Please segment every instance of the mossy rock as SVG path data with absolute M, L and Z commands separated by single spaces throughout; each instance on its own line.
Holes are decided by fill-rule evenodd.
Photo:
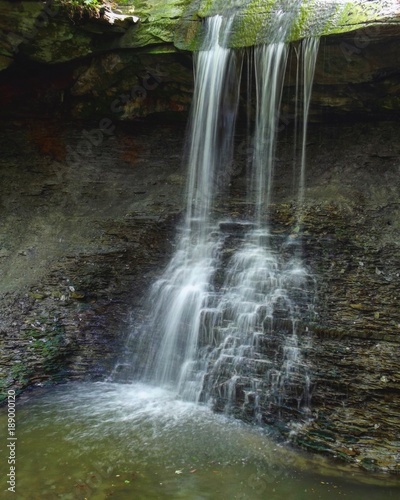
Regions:
M 180 48 L 190 50 L 200 47 L 203 34 L 200 23 L 193 25 L 193 19 L 197 17 L 201 19 L 221 14 L 227 17 L 234 15 L 228 45 L 233 48 L 239 48 L 279 41 L 291 42 L 300 40 L 306 37 L 318 37 L 350 32 L 363 28 L 378 26 L 382 23 L 400 25 L 400 7 L 395 11 L 385 8 L 384 2 L 374 2 L 368 5 L 363 0 L 353 0 L 341 5 L 333 0 L 304 0 L 300 2 L 284 0 L 233 0 L 229 2 L 222 0 L 200 0 L 192 3 L 189 10 L 193 16 L 184 16 L 180 24 L 186 25 L 186 30 L 181 26 L 177 29 L 176 45 Z M 282 11 L 287 13 L 285 21 L 287 26 L 286 36 L 280 35 L 279 28 L 282 17 Z M 197 13 L 193 7 L 197 6 Z
M 130 8 L 129 12 L 131 12 L 140 19 L 139 23 L 128 30 L 122 37 L 118 44 L 121 48 L 134 48 L 166 43 L 173 43 L 178 22 L 183 17 L 184 13 L 191 3 L 191 0 L 148 0 L 144 1 L 140 0 L 134 0 L 136 1 L 124 2 L 125 7 Z M 124 13 L 129 11 L 122 8 Z
M 360 28 L 372 28 L 368 36 L 378 36 L 381 25 L 394 25 L 396 30 L 400 23 L 400 6 L 391 10 L 382 2 L 365 2 L 361 0 L 353 0 L 344 5 L 332 0 L 250 0 L 136 0 L 124 1 L 121 10 L 127 17 L 137 16 L 139 21 L 116 26 L 107 22 L 103 18 L 89 15 L 74 19 L 66 9 L 55 10 L 60 3 L 55 2 L 53 11 L 40 0 L 25 1 L 16 3 L 0 0 L 3 19 L 0 23 L 0 69 L 6 68 L 11 64 L 16 53 L 20 52 L 33 61 L 49 64 L 62 63 L 113 50 L 143 48 L 150 51 L 155 47 L 169 45 L 172 49 L 194 51 L 200 49 L 204 35 L 203 19 L 219 14 L 232 19 L 228 44 L 231 48 L 240 48 L 278 41 L 293 42 L 309 36 L 325 36 L 354 31 Z M 287 25 L 285 29 L 281 29 L 282 18 Z M 356 45 L 363 42 L 357 39 Z M 394 106 L 390 101 L 387 106 Z

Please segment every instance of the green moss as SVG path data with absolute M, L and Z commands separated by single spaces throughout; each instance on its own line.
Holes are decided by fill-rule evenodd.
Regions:
M 12 364 L 6 371 L 0 374 L 0 403 L 9 388 L 13 388 L 17 393 L 38 379 L 46 381 L 58 381 L 62 375 L 63 366 L 62 357 L 64 356 L 65 334 L 64 329 L 59 320 L 51 321 L 47 318 L 43 318 L 43 322 L 40 327 L 36 327 L 32 326 L 23 331 L 23 337 L 26 344 L 26 349 L 23 360 L 16 360 Z
M 290 36 L 291 40 L 297 40 L 301 38 L 304 33 L 305 33 L 306 29 L 305 29 L 307 21 L 309 17 L 309 10 L 306 5 L 302 4 L 300 8 L 299 14 L 296 20 L 296 22 L 293 28 L 292 29 Z
M 22 388 L 26 387 L 29 383 L 29 379 L 32 375 L 33 371 L 26 363 L 21 361 L 17 361 L 7 370 L 7 374 L 0 373 L 0 404 L 4 402 L 7 398 L 7 392 L 11 387 L 18 394 L 20 393 Z
M 231 43 L 233 47 L 245 47 L 265 42 L 264 41 L 264 36 L 268 30 L 268 26 L 271 22 L 271 18 L 275 1 L 271 0 L 260 3 L 259 0 L 252 0 L 245 8 L 242 14 L 236 18 L 233 24 L 233 33 Z
M 26 365 L 25 363 L 19 362 L 17 363 L 16 363 L 12 366 L 10 374 L 12 379 L 17 383 L 22 385 L 26 384 L 29 378 L 31 371 Z
M 366 6 L 362 7 L 358 5 L 350 3 L 346 5 L 342 11 L 338 20 L 336 28 L 332 29 L 340 29 L 344 27 L 352 27 L 357 26 L 368 22 L 371 20 L 371 16 L 374 17 L 374 14 L 372 10 Z
M 190 0 L 171 0 L 167 2 L 160 0 L 149 0 L 145 1 L 136 1 L 132 4 L 134 7 L 134 13 L 140 18 L 140 22 L 126 33 L 119 42 L 121 47 L 137 48 L 152 45 L 157 45 L 174 42 L 175 33 L 180 23 L 182 18 L 185 18 L 185 11 L 190 4 Z
M 146 20 L 155 21 L 165 18 L 168 19 L 176 19 L 180 18 L 184 10 L 188 7 L 191 2 L 190 0 L 167 0 L 169 1 L 161 0 L 136 0 L 129 3 L 134 9 L 135 15 L 139 16 L 142 21 Z
M 202 25 L 199 14 L 201 0 L 192 0 L 184 11 L 181 18 L 177 24 L 174 31 L 174 45 L 179 49 L 194 51 L 198 50 L 201 46 L 201 37 Z
M 286 41 L 297 41 L 310 36 L 324 36 L 351 31 L 384 21 L 395 23 L 396 18 L 386 19 L 382 9 L 376 9 L 376 5 L 368 5 L 361 0 L 352 0 L 345 4 L 339 4 L 333 0 L 303 0 Z M 229 46 L 233 48 L 239 48 L 256 45 L 262 43 L 269 43 L 274 40 L 275 30 L 273 25 L 274 13 L 283 7 L 280 0 L 198 0 L 192 4 L 197 5 L 197 18 L 203 18 L 220 14 L 227 15 L 235 13 Z M 177 40 L 177 47 L 192 50 L 200 47 L 202 32 L 199 26 L 195 27 L 186 25 L 186 33 L 183 29 L 184 36 L 180 35 Z
M 144 53 L 147 54 L 157 55 L 158 54 L 165 54 L 176 53 L 177 49 L 173 46 L 169 44 L 162 44 L 158 45 L 155 45 L 144 49 Z
M 397 20 L 388 18 L 383 9 L 377 9 L 375 4 L 370 5 L 360 0 L 354 0 L 348 2 L 343 9 L 340 9 L 334 23 L 332 23 L 325 28 L 321 34 L 324 35 L 328 35 L 344 33 L 367 27 L 373 25 L 380 24 L 384 21 L 390 23 L 395 22 L 399 23 L 398 18 Z
M 224 15 L 228 15 L 232 13 L 236 14 L 245 12 L 251 15 L 256 13 L 260 14 L 264 9 L 267 13 L 271 7 L 278 1 L 276 0 L 200 0 L 198 11 L 198 15 L 203 18 L 220 14 Z

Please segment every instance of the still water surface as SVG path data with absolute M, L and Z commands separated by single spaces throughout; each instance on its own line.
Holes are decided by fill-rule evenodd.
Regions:
M 393 479 L 385 478 L 378 479 L 322 457 L 299 453 L 276 441 L 265 431 L 213 413 L 206 407 L 175 400 L 172 394 L 162 389 L 139 384 L 128 385 L 104 383 L 74 383 L 51 389 L 17 404 L 17 494 L 12 497 L 21 500 L 123 499 L 144 500 L 160 499 L 217 500 L 237 500 L 334 499 L 345 497 L 354 500 L 380 500 L 400 498 L 400 482 L 396 485 Z M 6 415 L 3 407 L 0 417 L 0 427 L 6 430 Z M 7 488 L 2 470 L 1 492 Z M 2 467 L 4 467 L 5 445 L 2 441 Z

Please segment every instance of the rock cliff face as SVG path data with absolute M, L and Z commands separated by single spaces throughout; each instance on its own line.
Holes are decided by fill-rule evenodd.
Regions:
M 325 125 L 320 129 L 312 128 L 309 135 L 307 193 L 305 259 L 316 278 L 317 288 L 315 321 L 303 333 L 302 345 L 312 372 L 312 404 L 314 420 L 303 428 L 295 437 L 296 442 L 310 449 L 322 450 L 350 461 L 354 461 L 369 470 L 379 468 L 398 472 L 399 460 L 396 432 L 399 415 L 399 333 L 398 286 L 400 281 L 399 224 L 399 148 L 395 139 L 398 129 L 397 123 L 357 123 L 338 127 Z M 283 193 L 290 192 L 284 176 L 279 175 L 278 185 L 281 189 L 276 201 L 275 219 L 278 231 L 289 222 L 293 208 L 289 196 L 285 204 Z M 285 163 L 283 151 L 280 157 Z
M 236 2 L 172 0 L 168 2 L 153 0 L 146 2 L 134 1 L 122 7 L 126 20 L 111 23 L 102 15 L 91 19 L 82 14 L 73 16 L 55 1 L 45 3 L 33 0 L 17 2 L 0 0 L 2 16 L 0 24 L 0 73 L 1 105 L 5 113 L 14 116 L 19 112 L 69 113 L 73 118 L 90 119 L 111 116 L 116 120 L 130 120 L 160 112 L 179 115 L 187 110 L 190 102 L 193 77 L 190 49 L 198 47 L 202 32 L 201 20 L 204 16 L 226 11 L 227 5 L 236 12 L 237 25 L 233 25 L 232 46 L 241 48 L 269 41 L 268 23 L 278 8 L 285 5 L 286 0 L 262 2 L 244 1 Z M 334 110 L 345 113 L 371 112 L 394 116 L 399 111 L 399 56 L 398 45 L 400 9 L 396 1 L 350 2 L 345 9 L 339 10 L 337 1 L 306 0 L 300 3 L 293 16 L 296 20 L 288 38 L 295 43 L 306 35 L 322 36 L 321 54 L 317 70 L 316 87 L 313 97 L 314 106 L 321 114 Z
M 176 225 L 182 216 L 186 168 L 181 162 L 187 115 L 193 88 L 192 55 L 186 49 L 194 47 L 202 16 L 212 13 L 219 3 L 176 1 L 136 2 L 133 14 L 125 5 L 123 15 L 140 17 L 140 22 L 127 19 L 112 25 L 103 19 L 71 18 L 55 4 L 34 1 L 10 2 L 2 0 L 0 28 L 0 95 L 3 118 L 1 122 L 0 196 L 1 348 L 0 380 L 2 392 L 11 387 L 22 390 L 34 384 L 107 375 L 131 326 L 142 315 L 143 296 L 173 251 Z M 349 23 L 336 24 L 338 33 L 328 35 L 325 22 L 311 103 L 305 212 L 305 262 L 316 278 L 315 319 L 303 333 L 302 344 L 312 371 L 312 421 L 297 427 L 288 422 L 297 416 L 292 407 L 279 424 L 283 434 L 308 449 L 322 451 L 368 468 L 399 472 L 400 457 L 397 430 L 400 422 L 399 369 L 400 197 L 400 160 L 398 115 L 400 106 L 399 24 L 391 2 L 369 2 L 372 7 L 383 6 L 372 25 L 358 15 L 353 32 Z M 296 208 L 292 194 L 292 159 L 295 57 L 295 41 L 284 96 L 272 221 L 275 234 L 289 236 Z M 244 158 L 242 144 L 245 133 L 239 130 L 237 141 L 238 158 L 229 196 L 221 200 L 236 217 L 243 209 Z M 260 2 L 243 2 L 240 18 L 249 22 L 249 11 Z M 305 17 L 292 36 L 294 41 L 307 33 L 299 28 L 312 25 Z M 242 45 L 255 43 L 250 36 Z M 263 3 L 272 9 L 276 2 Z M 272 421 L 265 408 L 265 420 Z
M 130 325 L 130 308 L 140 304 L 156 270 L 162 265 L 171 244 L 168 237 L 172 232 L 177 213 L 181 210 L 181 184 L 179 154 L 182 141 L 171 138 L 176 134 L 173 128 L 155 132 L 151 126 L 117 131 L 88 155 L 80 166 L 68 164 L 65 160 L 65 152 L 69 143 L 78 143 L 85 128 L 79 129 L 79 124 L 62 125 L 32 121 L 28 123 L 2 124 L 2 178 L 1 187 L 2 211 L 0 256 L 2 297 L 1 343 L 2 347 L 2 389 L 10 385 L 22 388 L 31 383 L 92 375 L 103 376 L 108 373 Z M 162 153 L 163 135 L 167 133 L 171 136 L 164 148 L 174 149 L 172 156 Z

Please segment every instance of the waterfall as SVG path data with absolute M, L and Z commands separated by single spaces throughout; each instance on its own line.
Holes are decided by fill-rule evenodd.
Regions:
M 318 56 L 319 42 L 319 38 L 315 37 L 303 40 L 302 47 L 302 63 L 303 85 L 303 103 L 302 124 L 303 128 L 302 135 L 301 162 L 300 176 L 298 194 L 298 204 L 299 208 L 298 213 L 298 222 L 299 228 L 302 224 L 302 217 L 303 219 L 302 207 L 304 200 L 305 181 L 306 159 L 306 151 L 307 129 L 308 118 L 311 96 L 312 87 L 314 76 L 317 54 Z
M 146 369 L 146 376 L 161 385 L 168 384 L 178 388 L 178 393 L 185 393 L 189 399 L 197 399 L 190 389 L 200 384 L 190 383 L 190 372 L 198 347 L 202 312 L 213 291 L 211 282 L 217 266 L 220 241 L 211 224 L 210 216 L 217 187 L 225 180 L 225 168 L 230 162 L 238 103 L 241 62 L 235 52 L 224 47 L 223 33 L 228 34 L 231 20 L 216 16 L 206 21 L 206 33 L 203 48 L 195 57 L 195 85 L 190 122 L 188 165 L 189 175 L 187 190 L 187 212 L 178 249 L 164 275 L 153 287 L 151 301 L 154 305 L 151 331 L 162 330 L 161 338 Z
M 313 278 L 301 263 L 301 253 L 291 240 L 278 239 L 271 234 L 269 217 L 273 186 L 279 113 L 289 48 L 284 39 L 295 19 L 301 2 L 297 1 L 285 11 L 279 11 L 274 23 L 275 42 L 258 46 L 246 55 L 252 60 L 248 67 L 247 82 L 254 81 L 250 71 L 254 71 L 256 105 L 252 157 L 248 160 L 250 172 L 247 189 L 247 203 L 253 207 L 252 215 L 243 220 L 230 221 L 228 213 L 222 220 L 215 209 L 217 199 L 229 183 L 240 92 L 243 52 L 226 48 L 232 19 L 216 16 L 206 20 L 204 26 L 205 34 L 202 48 L 195 56 L 195 85 L 190 119 L 186 160 L 189 170 L 187 186 L 186 214 L 180 233 L 176 252 L 163 274 L 153 285 L 149 302 L 149 319 L 137 337 L 136 349 L 145 361 L 141 376 L 145 381 L 174 390 L 179 397 L 191 401 L 211 402 L 216 409 L 244 414 L 253 420 L 264 421 L 281 414 L 282 408 L 293 407 L 306 413 L 309 406 L 310 375 L 299 346 L 299 327 L 312 306 Z M 315 63 L 318 50 L 318 39 L 307 39 L 301 45 L 303 93 L 302 148 L 299 179 L 297 220 L 302 219 L 302 205 L 304 200 L 306 127 Z
M 217 296 L 213 300 L 213 307 L 202 310 L 204 329 L 214 332 L 212 336 L 208 335 L 207 345 L 200 347 L 203 369 L 202 400 L 213 400 L 217 408 L 228 410 L 239 402 L 245 412 L 251 407 L 252 416 L 261 421 L 266 408 L 276 408 L 279 414 L 281 406 L 292 405 L 295 398 L 297 407 L 308 413 L 310 400 L 310 376 L 299 346 L 298 330 L 300 321 L 312 304 L 310 297 L 313 289 L 312 278 L 301 263 L 301 253 L 296 249 L 288 259 L 281 256 L 272 245 L 268 221 L 273 185 L 277 131 L 280 106 L 288 52 L 288 47 L 282 40 L 254 48 L 254 57 L 257 108 L 255 123 L 253 160 L 248 198 L 252 197 L 255 208 L 252 228 L 246 232 L 227 266 L 225 281 Z M 313 77 L 318 47 L 318 39 L 306 39 L 300 48 L 302 64 L 303 98 L 301 161 L 298 189 L 298 220 L 302 211 L 304 196 L 306 129 Z

